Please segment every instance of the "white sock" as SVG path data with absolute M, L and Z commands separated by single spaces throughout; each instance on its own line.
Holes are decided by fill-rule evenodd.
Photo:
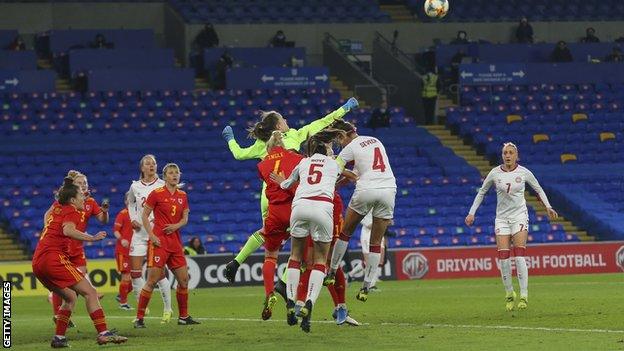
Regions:
M 340 239 L 338 239 L 335 243 L 331 259 L 330 271 L 335 273 L 343 259 L 343 257 L 348 248 L 348 241 L 344 241 Z
M 300 275 L 301 272 L 299 268 L 287 268 L 287 299 L 294 301 L 296 300 L 298 285 L 299 285 Z
M 317 299 L 320 294 L 320 292 L 323 287 L 323 281 L 325 277 L 324 271 L 316 270 L 318 269 L 313 269 L 310 274 L 309 284 L 307 296 L 306 301 L 311 299 L 313 306 Z
M 381 254 L 372 252 L 368 254 L 367 266 L 366 264 L 364 280 L 364 288 L 370 288 L 375 280 L 376 282 L 377 274 L 377 269 L 381 258 Z
M 520 256 L 520 257 L 516 256 L 515 259 L 517 274 L 518 279 L 520 288 L 520 295 L 524 297 L 528 297 L 528 269 L 525 257 Z
M 504 259 L 500 260 L 500 267 L 501 275 L 504 287 L 505 287 L 506 292 L 510 292 L 513 291 L 512 279 L 511 266 L 511 261 L 508 257 L 507 259 Z
M 378 281 L 381 274 L 381 267 L 377 267 L 377 269 L 374 275 L 373 276 L 370 286 L 376 286 L 376 284 Z
M 164 311 L 172 311 L 171 291 L 171 287 L 170 282 L 166 276 L 165 278 L 161 279 L 157 284 L 159 288 L 163 301 L 164 307 Z
M 145 284 L 145 282 L 142 276 L 138 278 L 132 278 L 132 285 L 133 289 L 137 302 L 138 302 L 141 290 Z
M 348 275 L 352 278 L 353 278 L 361 272 L 364 271 L 364 266 L 363 262 L 359 262 L 355 264 L 352 269 L 349 273 Z

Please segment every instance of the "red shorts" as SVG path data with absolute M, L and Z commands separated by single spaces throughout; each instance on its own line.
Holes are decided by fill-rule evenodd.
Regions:
M 167 250 L 167 248 L 163 247 L 155 247 L 151 242 L 148 244 L 147 263 L 147 267 L 150 268 L 156 267 L 157 268 L 164 268 L 166 264 L 169 269 L 174 270 L 178 268 L 187 266 L 187 264 L 183 249 L 172 251 Z
M 126 273 L 130 273 L 130 257 L 127 255 L 125 255 L 121 252 L 116 252 L 115 255 L 117 266 L 117 268 L 118 272 L 123 274 Z
M 76 266 L 77 267 L 86 267 L 87 265 L 86 257 L 85 253 L 84 248 L 80 247 L 79 249 L 73 249 L 75 250 L 69 257 L 70 262 Z
M 84 275 L 70 260 L 67 255 L 57 252 L 47 252 L 36 257 L 32 263 L 33 272 L 38 279 L 44 286 L 50 290 L 55 288 L 62 289 L 72 286 L 84 279 Z
M 287 230 L 290 226 L 291 204 L 274 205 L 269 203 L 268 211 L 268 215 L 264 223 L 264 235 L 265 241 L 264 245 L 266 250 L 271 251 L 276 251 L 280 249 L 284 241 L 288 239 L 290 235 Z

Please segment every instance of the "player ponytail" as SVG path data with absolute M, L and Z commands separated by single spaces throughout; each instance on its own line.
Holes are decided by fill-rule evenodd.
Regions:
M 342 130 L 328 128 L 308 138 L 306 145 L 306 151 L 307 157 L 317 153 L 325 155 L 328 155 L 328 150 L 331 146 L 329 145 L 341 137 L 346 137 L 346 132 Z
M 254 138 L 266 142 L 271 138 L 273 131 L 277 130 L 279 122 L 283 117 L 278 112 L 274 111 L 261 111 L 260 116 L 262 121 L 255 123 L 254 126 L 248 129 L 249 135 L 248 133 L 249 138 Z
M 79 187 L 73 184 L 74 180 L 69 176 L 64 178 L 63 185 L 59 188 L 57 196 L 58 196 L 58 200 L 59 204 L 64 205 L 69 204 L 71 199 L 77 197 L 80 191 Z
M 330 126 L 330 128 L 335 129 L 341 130 L 345 132 L 347 136 L 352 137 L 354 137 L 357 133 L 357 129 L 353 124 L 343 120 L 344 119 L 337 119 L 337 120 L 333 122 Z

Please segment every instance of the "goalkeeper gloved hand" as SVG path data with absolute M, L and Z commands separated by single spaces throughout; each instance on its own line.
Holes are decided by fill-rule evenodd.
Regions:
M 349 98 L 347 102 L 342 106 L 347 112 L 357 107 L 358 107 L 359 104 L 356 98 L 352 97 L 350 98 Z
M 226 126 L 223 130 L 222 132 L 222 136 L 225 140 L 227 142 L 234 139 L 234 134 L 232 129 L 231 126 Z

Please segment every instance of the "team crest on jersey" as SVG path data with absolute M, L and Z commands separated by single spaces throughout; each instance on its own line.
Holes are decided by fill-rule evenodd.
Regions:
M 89 205 L 87 205 L 85 206 L 86 212 L 90 212 L 91 210 L 91 206 Z
M 59 207 L 58 207 L 54 209 L 54 214 L 58 214 L 57 215 L 61 213 L 62 211 L 63 210 Z
M 521 183 L 522 182 L 522 178 L 519 176 L 515 178 L 515 182 L 517 183 Z
M 403 273 L 407 275 L 411 279 L 421 279 L 427 274 L 429 269 L 428 264 L 428 259 L 422 254 L 418 252 L 408 254 L 402 261 L 402 269 Z
M 159 256 L 155 256 L 154 259 L 154 260 L 157 264 L 160 260 L 160 257 Z
M 183 201 L 181 198 L 178 198 L 178 203 L 181 205 Z
M 621 270 L 624 271 L 624 246 L 621 246 L 616 253 L 616 263 Z

